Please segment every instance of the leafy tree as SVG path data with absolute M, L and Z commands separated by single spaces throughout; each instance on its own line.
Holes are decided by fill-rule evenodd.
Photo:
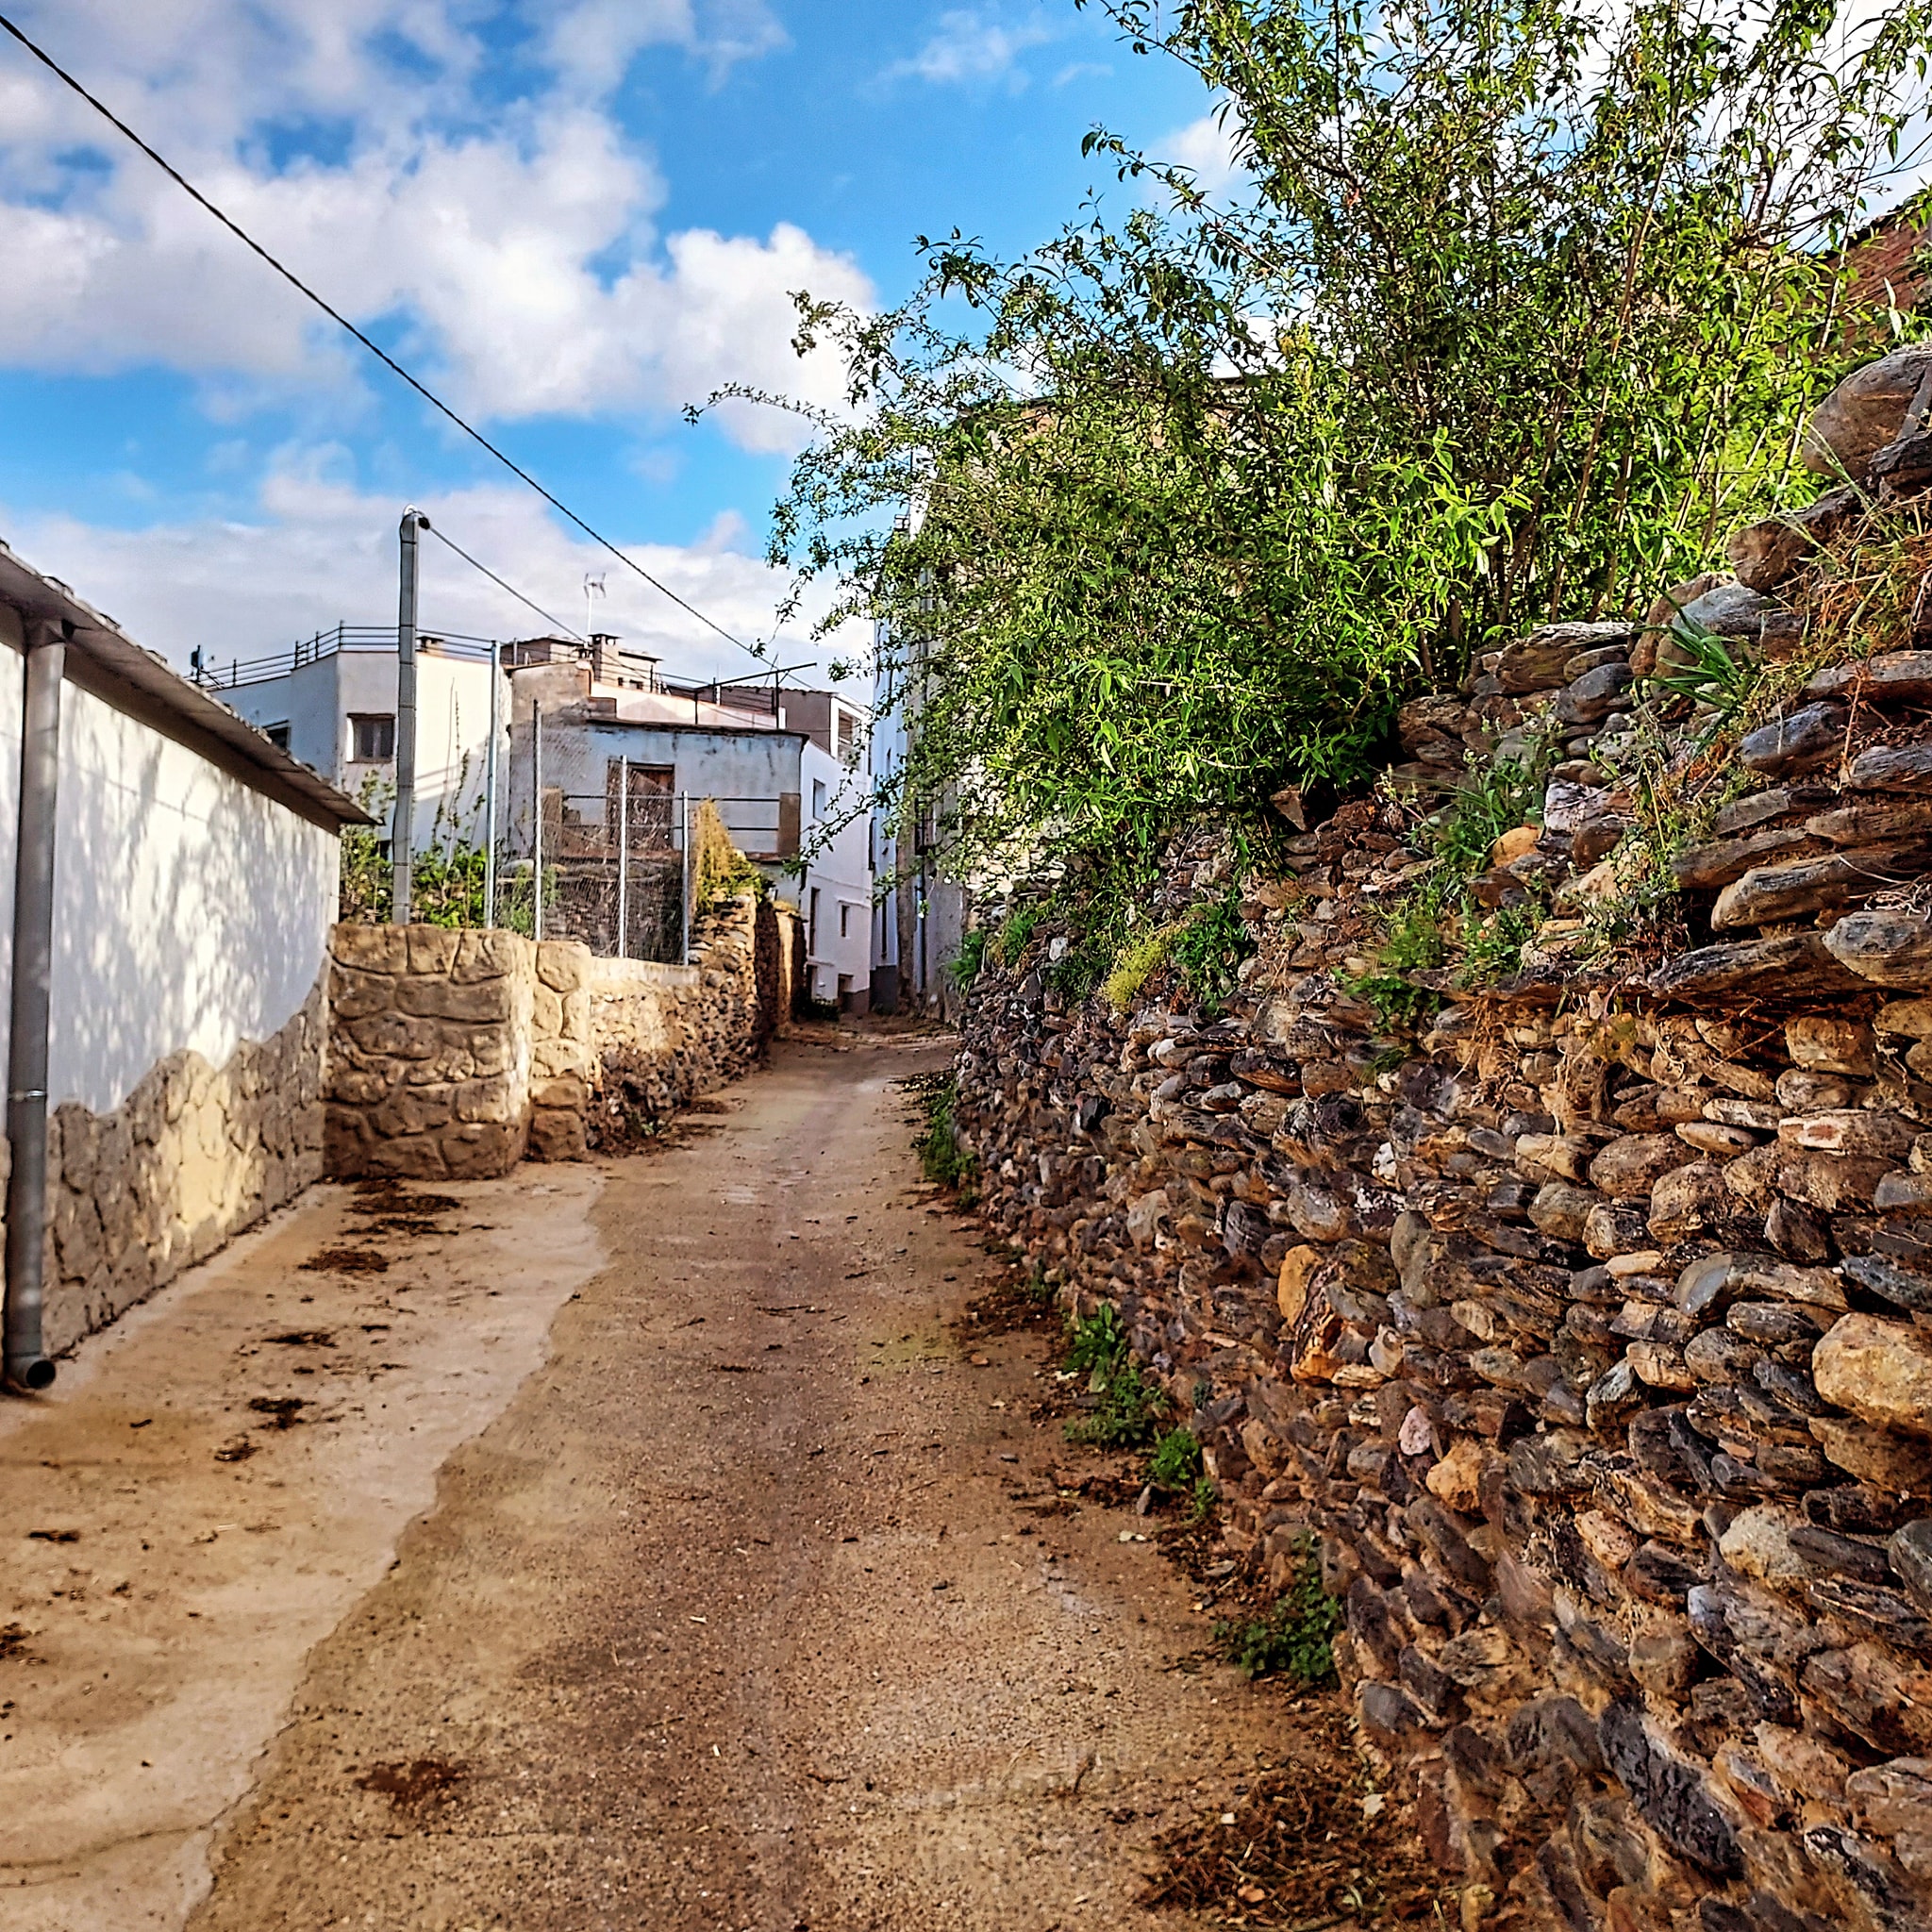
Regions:
M 827 624 L 873 619 L 881 670 L 909 712 L 911 748 L 879 802 L 936 817 L 955 866 L 1078 863 L 1126 881 L 1174 822 L 1205 808 L 1251 812 L 1282 782 L 1351 781 L 1368 767 L 1405 692 L 1457 679 L 1473 653 L 1541 618 L 1627 608 L 1705 563 L 1728 525 L 1791 490 L 1804 410 L 1848 354 L 1836 249 L 1875 194 L 1921 101 L 1929 37 L 1924 0 L 1900 0 L 1877 16 L 1826 0 L 1639 0 L 1612 15 L 1557 0 L 1074 0 L 1108 12 L 1137 50 L 1182 59 L 1215 92 L 1243 177 L 1224 201 L 1100 130 L 1087 143 L 1144 198 L 1118 221 L 1094 205 L 1042 248 L 1010 260 L 960 235 L 923 243 L 927 274 L 906 304 L 877 315 L 800 296 L 800 348 L 833 342 L 849 368 L 849 412 L 821 415 L 774 521 L 772 558 L 840 589 Z

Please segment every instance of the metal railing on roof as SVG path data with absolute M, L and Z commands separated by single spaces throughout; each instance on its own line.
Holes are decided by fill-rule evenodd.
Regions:
M 206 691 L 224 691 L 272 681 L 340 654 L 396 652 L 399 644 L 396 627 L 338 625 L 285 650 L 249 658 L 211 659 L 199 649 L 192 656 L 191 677 Z M 775 678 L 767 674 L 736 680 L 688 681 L 658 676 L 654 673 L 625 681 L 686 702 L 776 719 L 783 696 Z M 524 642 L 554 643 L 559 641 L 503 641 L 455 633 L 423 631 L 418 638 L 418 650 L 427 655 L 487 663 L 494 653 Z M 575 658 L 587 660 L 592 655 L 589 646 L 577 646 Z M 613 663 L 622 663 L 620 654 L 611 654 Z
M 397 652 L 398 633 L 394 626 L 353 626 L 340 624 L 283 651 L 245 659 L 212 660 L 201 650 L 192 655 L 191 675 L 204 690 L 222 691 L 270 681 L 340 654 Z M 499 641 L 458 634 L 425 632 L 419 635 L 418 648 L 425 654 L 487 663 Z

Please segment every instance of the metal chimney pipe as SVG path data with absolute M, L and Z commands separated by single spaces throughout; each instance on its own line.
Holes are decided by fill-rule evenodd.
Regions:
M 55 1378 L 55 1366 L 44 1354 L 42 1327 L 46 1234 L 48 1064 L 53 905 L 62 682 L 68 625 L 30 632 L 25 658 L 12 941 L 7 1125 L 12 1153 L 7 1195 L 4 1371 L 7 1385 L 22 1392 L 45 1390 Z
M 429 527 L 429 520 L 412 508 L 406 509 L 400 523 L 400 569 L 397 705 L 395 725 L 396 796 L 392 824 L 392 923 L 405 926 L 411 921 L 412 852 L 416 774 L 418 567 L 418 531 Z

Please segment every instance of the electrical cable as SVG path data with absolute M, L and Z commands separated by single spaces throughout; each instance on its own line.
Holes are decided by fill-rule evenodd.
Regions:
M 432 522 L 425 520 L 421 526 L 504 591 L 575 641 L 581 643 L 587 641 L 584 638 L 477 560 L 449 538 Z
M 6 15 L 0 13 L 0 27 L 145 155 L 182 190 L 294 289 L 337 324 L 451 423 L 489 453 L 588 537 L 679 608 L 724 639 L 756 658 L 763 656 L 667 586 L 585 521 L 494 443 L 458 414 L 369 337 L 255 240 L 79 81 L 59 65 Z

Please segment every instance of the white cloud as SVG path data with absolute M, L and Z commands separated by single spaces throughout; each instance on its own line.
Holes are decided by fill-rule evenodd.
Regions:
M 112 71 L 98 85 L 220 205 L 359 325 L 400 327 L 408 353 L 463 411 L 494 418 L 674 409 L 731 380 L 782 389 L 824 405 L 838 401 L 841 374 L 827 357 L 801 367 L 791 353 L 792 289 L 869 304 L 874 291 L 857 265 L 784 224 L 764 238 L 656 232 L 664 189 L 652 159 L 628 142 L 600 102 L 639 49 L 652 43 L 682 44 L 715 64 L 769 48 L 782 36 L 762 0 L 596 0 L 548 12 L 542 47 L 556 84 L 530 102 L 484 114 L 470 87 L 483 51 L 465 25 L 472 0 L 69 0 L 50 39 L 85 45 L 89 23 Z M 268 397 L 330 386 L 338 417 L 363 369 L 346 340 L 147 162 L 120 145 L 64 91 L 8 73 L 0 95 L 0 362 L 48 372 L 106 373 L 159 362 L 208 382 L 210 408 L 236 414 Z M 263 129 L 293 119 L 341 127 L 341 158 L 270 166 Z M 753 449 L 789 448 L 797 439 L 783 420 L 737 411 L 724 425 Z M 370 51 L 378 32 L 404 40 L 431 74 L 405 74 Z M 108 167 L 77 165 L 76 144 L 93 142 Z
M 916 55 L 893 64 L 887 71 L 886 78 L 912 77 L 941 85 L 1008 78 L 1023 86 L 1026 77 L 1016 69 L 1021 54 L 1056 37 L 1052 30 L 1038 21 L 1013 26 L 971 8 L 943 11 L 932 35 Z
M 754 58 L 789 45 L 789 37 L 763 0 L 714 0 L 696 9 L 690 0 L 583 0 L 555 15 L 545 35 L 545 54 L 554 66 L 575 83 L 602 95 L 614 89 L 636 54 L 659 43 L 682 46 L 708 62 L 715 80 L 740 60 Z M 537 0 L 536 17 L 555 11 Z
M 1191 171 L 1197 188 L 1213 197 L 1247 176 L 1238 151 L 1240 126 L 1231 110 L 1216 109 L 1150 143 L 1147 151 L 1149 158 Z
M 284 453 L 261 488 L 257 512 L 245 521 L 200 518 L 132 530 L 107 528 L 67 515 L 7 512 L 3 535 L 26 563 L 58 577 L 181 668 L 198 647 L 211 663 L 271 654 L 339 623 L 392 624 L 400 504 L 358 486 L 341 449 L 315 447 Z M 459 545 L 575 630 L 583 630 L 585 574 L 602 574 L 608 591 L 597 607 L 597 625 L 662 658 L 669 675 L 736 677 L 758 670 L 758 662 L 685 614 L 608 554 L 572 533 L 520 487 L 492 485 L 424 496 L 418 506 Z M 727 512 L 695 544 L 628 546 L 633 559 L 747 643 L 770 638 L 787 580 L 749 551 L 743 520 Z M 431 539 L 423 548 L 423 627 L 505 639 L 541 633 L 544 624 Z M 805 638 L 821 598 L 776 641 L 785 664 L 831 657 Z M 847 656 L 865 641 L 842 640 Z

